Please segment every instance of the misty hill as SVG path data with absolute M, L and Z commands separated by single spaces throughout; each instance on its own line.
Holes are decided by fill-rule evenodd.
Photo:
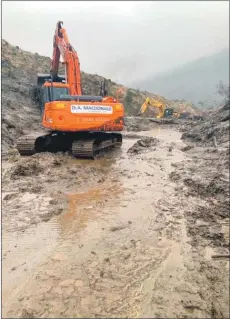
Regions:
M 217 86 L 220 80 L 225 84 L 229 84 L 229 47 L 213 55 L 206 57 L 204 57 L 167 72 L 147 78 L 145 80 L 134 83 L 136 87 L 160 94 L 170 99 L 184 99 L 190 101 L 196 105 L 201 101 L 203 102 L 204 106 L 209 107 L 207 106 L 217 105 L 222 102 L 223 98 L 217 93 Z M 172 53 L 176 55 L 176 52 Z
M 37 80 L 37 73 L 49 73 L 51 59 L 47 57 L 41 56 L 37 53 L 33 54 L 23 50 L 18 47 L 13 46 L 6 41 L 2 39 L 2 57 L 1 61 L 2 71 L 2 145 L 5 150 L 14 144 L 16 138 L 28 131 L 40 129 L 41 116 L 38 107 L 32 103 L 31 94 L 32 89 Z M 167 105 L 172 106 L 178 111 L 184 110 L 194 114 L 198 112 L 191 104 L 184 101 L 170 101 L 160 96 L 147 92 L 143 92 L 130 88 L 124 87 L 124 92 L 119 98 L 125 107 L 125 113 L 128 115 L 135 115 L 139 112 L 140 108 L 147 96 L 155 98 L 166 103 Z M 81 73 L 82 77 L 83 89 L 84 94 L 89 95 L 98 95 L 100 90 L 100 82 L 105 78 L 95 74 L 89 74 L 82 71 Z M 108 79 L 108 91 L 109 95 L 116 96 L 116 90 L 122 86 Z M 60 64 L 60 74 L 64 70 Z

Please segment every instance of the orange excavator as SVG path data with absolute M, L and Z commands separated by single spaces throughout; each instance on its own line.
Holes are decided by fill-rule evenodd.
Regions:
M 114 96 L 107 96 L 107 91 L 105 87 L 105 81 L 102 81 L 99 96 L 82 95 L 82 90 L 80 66 L 78 55 L 69 41 L 67 36 L 66 31 L 63 27 L 63 22 L 59 21 L 56 26 L 53 44 L 53 55 L 51 65 L 50 74 L 38 74 L 36 90 L 34 92 L 34 101 L 39 105 L 42 115 L 42 126 L 47 130 L 46 134 L 36 133 L 20 137 L 17 141 L 17 149 L 21 155 L 31 155 L 40 152 L 46 152 L 70 151 L 74 157 L 94 158 L 99 153 L 104 150 L 116 147 L 120 147 L 122 143 L 122 135 L 118 132 L 123 130 L 124 120 L 124 106 Z M 58 74 L 60 60 L 61 56 L 65 67 L 65 76 Z

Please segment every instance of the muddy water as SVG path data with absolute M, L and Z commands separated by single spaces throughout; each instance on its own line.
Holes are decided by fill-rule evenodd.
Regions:
M 173 170 L 173 165 L 187 159 L 180 149 L 182 145 L 179 132 L 158 128 L 154 131 L 137 133 L 141 136 L 150 136 L 159 139 L 159 145 L 155 148 L 139 154 L 131 155 L 126 152 L 138 140 L 124 137 L 123 147 L 112 155 L 95 161 L 78 161 L 71 159 L 63 161 L 59 169 L 68 173 L 68 167 L 76 167 L 76 174 L 71 173 L 63 180 L 58 180 L 52 187 L 61 190 L 67 202 L 66 208 L 60 215 L 52 217 L 49 221 L 30 225 L 22 231 L 10 232 L 6 219 L 3 226 L 3 317 L 31 316 L 44 318 L 67 317 L 167 317 L 183 316 L 204 317 L 211 311 L 207 306 L 200 306 L 201 300 L 196 282 L 188 279 L 188 270 L 194 268 L 194 260 L 190 260 L 192 247 L 187 236 L 183 207 L 179 194 L 175 192 L 175 185 L 168 177 Z M 27 194 L 21 198 L 21 208 L 26 202 L 32 213 L 33 207 L 39 214 L 39 208 L 35 208 L 32 196 Z M 92 175 L 83 174 L 90 167 Z M 93 173 L 103 171 L 99 178 Z

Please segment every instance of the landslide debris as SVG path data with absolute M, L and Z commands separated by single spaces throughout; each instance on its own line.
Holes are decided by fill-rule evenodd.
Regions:
M 228 101 L 220 110 L 213 111 L 209 118 L 205 121 L 200 123 L 192 122 L 186 124 L 188 125 L 182 128 L 183 133 L 181 138 L 186 141 L 194 142 L 198 145 L 205 146 L 212 146 L 216 147 L 223 146 L 227 146 L 229 150 L 229 131 L 230 109 L 230 105 Z
M 43 166 L 39 163 L 39 161 L 32 159 L 26 160 L 22 159 L 19 163 L 18 162 L 12 170 L 11 175 L 11 179 L 18 179 L 22 177 L 31 176 L 36 176 L 44 170 Z
M 156 127 L 156 123 L 151 122 L 149 119 L 138 117 L 140 118 L 130 117 L 126 117 L 124 122 L 125 126 L 125 130 L 128 132 L 136 132 L 147 131 L 152 129 Z
M 166 125 L 167 127 L 168 128 L 180 124 L 180 120 L 179 120 L 173 118 L 163 119 L 165 118 L 160 119 L 152 118 L 147 118 L 143 116 L 134 117 L 130 116 L 126 117 L 125 116 L 124 125 L 124 130 L 128 132 L 135 132 L 148 131 L 154 129 L 159 125 Z
M 128 149 L 128 153 L 131 154 L 139 154 L 148 151 L 152 151 L 154 150 L 154 146 L 157 146 L 159 144 L 159 140 L 155 138 L 149 137 L 144 137 L 137 141 L 132 147 Z
M 196 206 L 195 210 L 189 210 L 186 212 L 188 220 L 188 232 L 193 238 L 193 245 L 199 245 L 200 238 L 204 238 L 208 241 L 210 245 L 217 247 L 229 247 L 229 238 L 224 235 L 222 227 L 223 223 L 229 224 L 229 207 L 230 203 L 229 198 L 229 157 L 230 153 L 229 148 L 229 120 L 230 111 L 229 101 L 220 109 L 213 112 L 210 117 L 203 122 L 192 126 L 188 123 L 183 129 L 182 139 L 189 145 L 181 150 L 190 155 L 192 159 L 185 167 L 184 163 L 178 164 L 176 170 L 170 174 L 171 180 L 177 183 L 177 187 L 187 196 L 189 201 L 193 201 Z M 204 202 L 198 204 L 197 198 Z

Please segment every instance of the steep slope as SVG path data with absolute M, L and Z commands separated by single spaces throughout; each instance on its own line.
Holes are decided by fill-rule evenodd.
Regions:
M 36 75 L 38 72 L 45 73 L 49 73 L 50 62 L 50 58 L 24 51 L 17 47 L 12 46 L 6 41 L 2 39 L 2 57 L 1 61 L 2 69 L 2 147 L 5 151 L 9 146 L 13 146 L 16 137 L 21 135 L 28 131 L 40 129 L 40 116 L 38 108 L 32 102 L 30 93 L 33 86 L 36 82 Z M 119 99 L 124 103 L 126 114 L 131 115 L 137 114 L 142 104 L 148 95 L 163 101 L 169 105 L 173 105 L 177 110 L 186 109 L 192 113 L 196 113 L 191 104 L 179 101 L 175 102 L 169 101 L 160 96 L 155 95 L 147 92 L 143 92 L 125 87 L 124 93 Z M 98 95 L 100 83 L 104 78 L 98 75 L 88 74 L 82 71 L 83 90 L 85 94 Z M 109 94 L 116 96 L 116 90 L 122 86 L 113 82 L 108 79 L 108 84 Z M 60 64 L 60 72 L 64 69 Z
M 218 95 L 216 86 L 218 85 L 219 81 L 223 81 L 225 84 L 229 84 L 229 47 L 213 55 L 199 59 L 166 73 L 150 77 L 135 84 L 136 87 L 140 87 L 142 89 L 146 89 L 151 92 L 153 91 L 163 95 L 169 99 L 185 99 L 197 104 L 202 101 L 202 107 L 215 105 L 221 102 L 221 97 Z

